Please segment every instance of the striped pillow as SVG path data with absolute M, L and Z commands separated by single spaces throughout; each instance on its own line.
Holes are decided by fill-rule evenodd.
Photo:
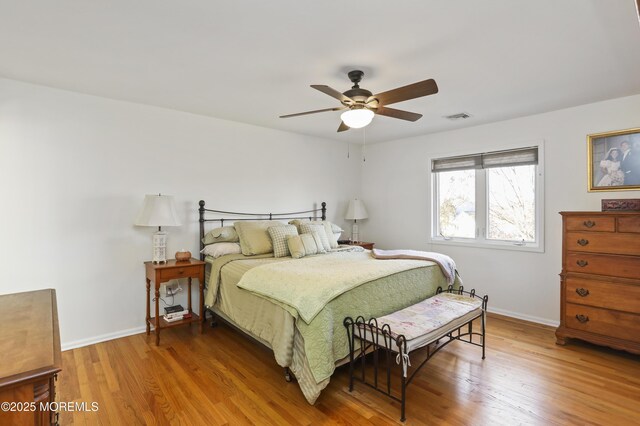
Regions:
M 298 259 L 310 255 L 326 253 L 323 246 L 318 233 L 314 232 L 315 233 L 309 233 L 291 236 L 287 237 L 287 241 L 291 254 L 294 259 Z
M 314 233 L 318 233 L 319 236 L 322 242 L 322 245 L 325 251 L 330 251 L 332 247 L 330 243 L 326 232 L 325 227 L 322 223 L 301 223 L 300 226 L 301 234 Z
M 274 258 L 290 256 L 290 251 L 287 242 L 287 237 L 292 236 L 298 235 L 297 228 L 293 225 L 286 225 L 282 226 L 268 227 L 268 232 L 271 238 L 273 246 Z
M 289 221 L 289 224 L 295 225 L 298 229 L 298 233 L 302 234 L 301 225 L 304 224 L 310 224 L 323 225 L 331 248 L 332 249 L 338 248 L 338 240 L 340 236 L 343 231 L 339 226 L 333 223 L 328 221 L 324 221 L 316 220 L 312 221 L 308 219 L 296 219 Z

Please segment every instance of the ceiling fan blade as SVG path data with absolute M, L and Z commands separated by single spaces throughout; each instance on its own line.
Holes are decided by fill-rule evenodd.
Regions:
M 340 92 L 328 86 L 324 85 L 311 85 L 311 87 L 324 93 L 334 98 L 339 100 L 343 103 L 350 104 L 354 104 L 355 102 L 354 100 L 344 95 Z
M 407 111 L 401 110 L 385 107 L 379 107 L 375 112 L 376 114 L 414 122 L 421 118 L 422 114 L 415 113 Z
M 432 79 L 422 81 L 412 84 L 391 90 L 374 95 L 369 98 L 368 101 L 375 99 L 377 99 L 381 105 L 388 105 L 399 102 L 417 98 L 434 94 L 438 92 L 438 88 L 436 82 Z
M 332 111 L 336 111 L 345 109 L 348 107 L 342 106 L 340 107 L 329 108 L 323 109 L 310 111 L 285 115 L 280 116 L 280 118 L 287 118 L 316 113 L 323 112 Z
M 341 123 L 337 131 L 337 132 L 341 132 L 346 131 L 350 129 L 345 123 L 341 121 Z

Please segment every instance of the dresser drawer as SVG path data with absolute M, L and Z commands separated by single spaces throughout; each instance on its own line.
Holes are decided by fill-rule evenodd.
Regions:
M 569 231 L 594 231 L 615 232 L 615 218 L 611 217 L 587 216 L 572 216 L 565 218 L 565 228 Z
M 636 215 L 638 216 L 618 217 L 617 220 L 618 227 L 618 232 L 633 233 L 640 233 L 640 215 Z
M 627 254 L 630 255 L 640 255 L 640 236 L 634 234 L 630 234 L 601 232 L 597 233 L 583 232 L 567 232 L 565 243 L 567 251 L 576 251 L 598 253 Z
M 635 314 L 619 312 L 610 310 L 569 303 L 567 303 L 565 313 L 565 323 L 567 327 L 635 342 L 640 342 L 640 316 Z
M 587 253 L 571 252 L 566 253 L 566 271 L 573 272 L 629 278 L 640 278 L 640 257 L 636 257 L 619 255 L 604 255 Z
M 198 276 L 202 268 L 198 265 L 186 265 L 181 267 L 169 268 L 163 269 L 159 271 L 159 282 L 164 282 L 173 279 L 177 279 L 187 277 L 198 277 Z
M 628 285 L 585 279 L 571 277 L 567 277 L 565 281 L 565 298 L 568 303 L 587 305 L 595 307 L 606 308 L 638 314 L 640 314 L 640 285 Z

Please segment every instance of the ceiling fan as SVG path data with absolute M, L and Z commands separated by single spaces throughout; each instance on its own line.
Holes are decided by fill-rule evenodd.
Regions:
M 311 85 L 311 87 L 339 100 L 342 105 L 338 107 L 316 110 L 280 116 L 281 119 L 322 112 L 346 110 L 341 116 L 341 123 L 337 131 L 341 132 L 354 128 L 359 128 L 367 126 L 376 114 L 409 121 L 417 121 L 423 115 L 411 112 L 386 107 L 391 104 L 434 94 L 438 92 L 437 83 L 432 79 L 426 80 L 391 90 L 373 95 L 369 90 L 360 88 L 359 83 L 364 75 L 363 71 L 353 70 L 348 73 L 348 77 L 354 84 L 351 89 L 342 93 L 326 85 Z

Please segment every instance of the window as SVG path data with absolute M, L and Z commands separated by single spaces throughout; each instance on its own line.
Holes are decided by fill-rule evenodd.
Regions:
M 540 147 L 528 147 L 524 148 L 437 159 L 432 159 L 433 193 L 433 206 L 432 243 L 465 244 L 503 248 L 517 248 L 542 251 L 542 175 L 539 160 Z

